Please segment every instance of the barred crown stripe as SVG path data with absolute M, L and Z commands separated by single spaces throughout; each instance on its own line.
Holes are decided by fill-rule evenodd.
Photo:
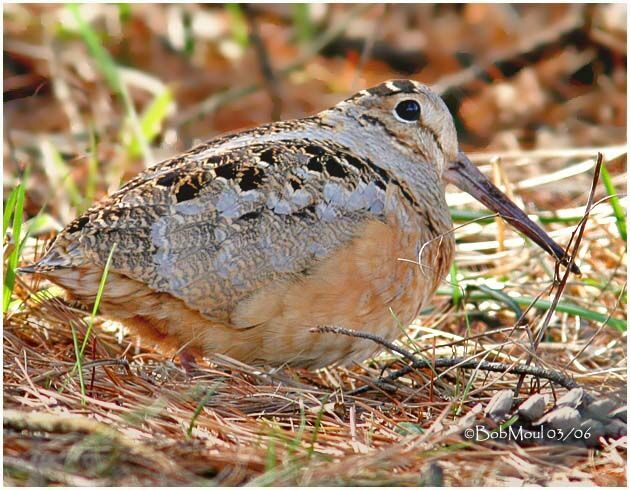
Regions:
M 375 96 L 388 96 L 400 93 L 421 93 L 420 86 L 418 83 L 411 80 L 393 80 L 381 84 L 367 90 L 368 93 Z

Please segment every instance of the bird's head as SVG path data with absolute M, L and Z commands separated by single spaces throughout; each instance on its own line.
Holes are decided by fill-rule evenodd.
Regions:
M 396 146 L 398 150 L 420 164 L 433 167 L 439 175 L 443 174 L 449 163 L 457 157 L 458 149 L 457 135 L 452 117 L 442 99 L 426 86 L 411 80 L 391 80 L 369 89 L 363 90 L 338 105 L 348 113 L 362 126 L 370 132 L 382 132 L 388 142 Z
M 495 186 L 475 167 L 464 153 L 460 151 L 453 118 L 443 100 L 427 86 L 411 80 L 390 80 L 379 85 L 359 92 L 336 107 L 347 113 L 365 129 L 370 129 L 366 133 L 380 133 L 382 139 L 396 146 L 398 152 L 406 156 L 406 160 L 413 162 L 428 174 L 435 175 L 445 183 L 451 183 L 470 194 L 531 239 L 547 252 L 565 264 L 568 260 L 563 248 L 555 242 L 502 192 Z M 579 273 L 579 269 L 573 264 L 572 271 Z

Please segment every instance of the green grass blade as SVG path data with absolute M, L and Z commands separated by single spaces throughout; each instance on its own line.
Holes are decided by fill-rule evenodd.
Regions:
M 247 47 L 249 43 L 249 37 L 247 21 L 242 8 L 238 3 L 229 3 L 224 6 L 228 16 L 228 22 L 230 29 L 232 38 L 234 42 L 243 48 Z
M 78 25 L 80 34 L 103 75 L 111 88 L 117 95 L 122 96 L 124 89 L 116 64 L 107 51 L 103 46 L 99 37 L 89 24 L 85 22 L 80 12 L 79 5 L 74 3 L 67 5 Z
M 86 394 L 82 368 L 82 363 L 85 350 L 91 335 L 96 314 L 99 308 L 100 304 L 111 265 L 113 255 L 116 248 L 116 244 L 114 244 L 111 249 L 102 274 L 97 294 L 84 339 L 80 348 L 75 327 L 71 321 L 71 326 L 76 360 L 73 368 L 69 375 L 71 376 L 78 371 L 82 397 L 82 403 L 85 403 Z
M 50 214 L 45 211 L 45 207 L 42 207 L 38 213 L 23 224 L 27 227 L 28 232 L 28 236 L 36 235 L 54 230 L 57 232 L 61 231 L 62 227 L 58 221 Z
M 116 244 L 114 244 L 111 249 L 102 274 L 94 305 L 91 314 L 90 319 L 83 343 L 80 350 L 81 360 L 83 355 L 91 334 L 92 328 L 93 330 L 94 321 L 100 305 L 111 265 L 114 253 L 116 249 Z
M 491 288 L 482 284 L 477 285 L 471 285 L 467 287 L 468 292 L 476 289 L 487 295 L 488 297 L 505 304 L 514 312 L 517 317 L 519 317 L 522 315 L 522 311 L 517 301 L 512 297 L 500 290 L 494 289 Z
M 24 303 L 24 300 L 11 301 L 16 276 L 15 272 L 24 248 L 28 239 L 43 223 L 45 224 L 49 216 L 45 211 L 45 206 L 44 204 L 35 216 L 26 222 L 23 222 L 23 206 L 25 198 L 25 191 L 22 183 L 14 191 L 18 190 L 14 204 L 13 223 L 13 230 L 12 243 L 14 247 L 9 256 L 6 269 L 4 286 L 3 291 L 3 314 L 16 306 Z M 26 230 L 22 236 L 22 229 L 26 227 Z
M 610 201 L 616 221 L 617 226 L 620 236 L 626 243 L 627 241 L 626 216 L 615 188 L 611 177 L 604 164 L 602 162 L 601 171 L 601 178 L 607 193 L 610 198 Z
M 75 354 L 76 359 L 76 363 L 75 367 L 78 371 L 80 387 L 81 395 L 81 402 L 83 406 L 86 402 L 86 396 L 85 385 L 82 368 L 82 357 L 80 351 L 78 338 L 75 326 L 73 321 L 70 321 L 70 324 Z
M 330 394 L 327 394 L 321 402 L 321 407 L 317 414 L 316 419 L 313 425 L 312 434 L 309 447 L 307 451 L 308 456 L 309 460 L 313 455 L 315 451 L 315 445 L 317 441 L 321 424 L 325 409 L 326 404 L 330 398 Z
M 208 388 L 206 392 L 196 408 L 191 418 L 187 431 L 187 436 L 188 438 L 192 437 L 192 432 L 196 421 L 205 406 L 212 397 L 216 394 L 216 390 L 215 386 L 211 386 L 213 387 Z
M 81 15 L 78 4 L 68 4 L 67 7 L 78 24 L 80 34 L 89 51 L 107 82 L 110 87 L 122 101 L 134 134 L 138 140 L 144 156 L 146 160 L 152 161 L 151 153 L 147 142 L 143 135 L 135 108 L 120 75 L 118 67 L 114 60 L 102 45 L 99 37 L 89 24 L 85 21 Z
M 297 35 L 298 41 L 303 44 L 308 44 L 314 37 L 315 30 L 310 17 L 310 5 L 303 3 L 292 4 L 293 22 L 293 27 Z
M 126 25 L 131 19 L 131 7 L 129 3 L 123 2 L 125 3 L 119 3 L 117 4 L 118 10 L 118 14 L 121 24 Z
M 565 313 L 601 323 L 606 323 L 618 330 L 626 332 L 627 328 L 627 322 L 623 320 L 594 311 L 585 308 L 565 301 L 560 301 L 556 309 L 559 312 Z M 514 297 L 510 296 L 510 299 L 516 304 L 520 306 L 528 307 L 535 301 L 535 297 L 524 296 Z M 471 301 L 498 299 L 484 292 L 476 292 L 467 296 Z M 535 309 L 548 310 L 551 308 L 552 302 L 548 300 L 538 299 L 534 305 Z M 452 291 L 448 288 L 439 288 L 436 294 L 443 296 L 452 296 Z
M 166 88 L 154 98 L 141 117 L 140 122 L 140 126 L 143 138 L 146 142 L 151 143 L 159 133 L 173 103 L 173 96 L 172 91 L 168 88 Z M 141 143 L 134 134 L 127 146 L 127 151 L 132 157 L 137 157 L 142 155 Z
M 4 207 L 3 222 L 3 237 L 5 236 L 10 222 L 14 213 L 16 204 L 17 196 L 20 191 L 20 188 L 22 184 L 18 184 L 10 193 Z
M 183 51 L 186 56 L 190 58 L 194 54 L 195 50 L 196 43 L 195 34 L 193 30 L 193 21 L 191 13 L 185 10 L 182 14 L 182 20 L 184 35 L 184 46 Z
M 494 214 L 492 211 L 486 209 L 482 210 L 460 209 L 451 207 L 449 209 L 453 222 L 464 223 L 474 221 L 479 224 L 491 224 L 495 221 Z M 583 219 L 583 215 L 567 216 L 562 217 L 539 214 L 536 218 L 543 224 L 553 223 L 568 224 L 577 224 Z
M 463 295 L 458 279 L 457 275 L 458 271 L 458 268 L 454 260 L 451 266 L 449 275 L 453 293 L 452 296 L 452 304 L 457 308 L 461 303 Z
M 25 191 L 23 183 L 20 183 L 15 189 L 15 198 L 12 206 L 13 210 L 12 215 L 12 240 L 14 247 L 9 256 L 6 267 L 3 286 L 3 313 L 6 313 L 9 307 L 15 283 L 15 274 L 24 241 L 21 237 Z

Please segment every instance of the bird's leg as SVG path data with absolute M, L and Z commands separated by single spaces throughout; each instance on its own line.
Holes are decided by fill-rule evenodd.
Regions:
M 195 358 L 194 354 L 189 350 L 185 348 L 179 352 L 178 356 L 181 364 L 185 371 L 188 376 L 193 377 L 201 372 Z

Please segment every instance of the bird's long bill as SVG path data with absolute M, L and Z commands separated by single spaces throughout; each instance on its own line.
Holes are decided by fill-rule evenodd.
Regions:
M 559 245 L 542 229 L 535 223 L 502 192 L 487 179 L 475 166 L 463 152 L 459 152 L 457 160 L 451 163 L 444 176 L 446 181 L 452 183 L 462 190 L 470 194 L 490 209 L 497 213 L 515 228 L 525 234 L 547 252 L 559 260 L 562 264 L 567 264 L 569 259 L 563 248 Z M 579 274 L 579 270 L 574 263 L 571 271 Z

